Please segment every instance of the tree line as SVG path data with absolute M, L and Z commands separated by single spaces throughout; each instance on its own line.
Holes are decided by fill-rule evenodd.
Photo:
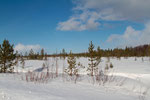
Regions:
M 31 49 L 29 53 L 26 52 L 23 56 L 23 54 L 18 54 L 18 52 L 16 51 L 14 51 L 14 45 L 11 45 L 8 40 L 4 40 L 2 44 L 0 44 L 0 72 L 13 72 L 14 68 L 15 67 L 11 67 L 14 66 L 17 62 L 19 58 L 23 63 L 24 58 L 25 59 L 34 59 L 43 60 L 48 58 L 46 57 L 61 57 L 63 58 L 68 57 L 70 59 L 75 59 L 73 58 L 74 56 L 79 57 L 89 57 L 89 61 L 92 63 L 88 65 L 91 66 L 87 69 L 91 71 L 92 71 L 91 74 L 92 76 L 96 67 L 100 62 L 100 58 L 103 57 L 130 57 L 134 56 L 138 57 L 145 56 L 150 56 L 150 45 L 143 45 L 135 47 L 127 47 L 124 49 L 120 48 L 110 49 L 104 50 L 99 47 L 101 46 L 99 46 L 95 49 L 94 45 L 91 40 L 89 45 L 88 52 L 82 53 L 74 53 L 70 52 L 69 54 L 67 53 L 66 53 L 65 49 L 62 49 L 62 52 L 58 54 L 51 54 L 51 55 L 44 52 L 44 49 L 41 49 L 40 54 L 38 51 L 37 53 L 35 52 Z M 68 63 L 70 62 L 74 63 L 76 61 L 68 61 Z M 75 66 L 75 64 L 72 64 L 69 66 Z M 72 73 L 72 68 L 71 71 Z M 95 62 L 96 60 L 96 64 Z M 76 67 L 72 67 L 74 68 Z
M 150 45 L 146 44 L 147 45 L 142 45 L 134 47 L 125 47 L 124 49 L 122 48 L 106 49 L 105 50 L 100 48 L 100 47 L 99 45 L 96 50 L 95 48 L 93 51 L 93 56 L 104 57 L 119 57 L 117 58 L 122 57 L 139 57 L 150 56 Z M 65 51 L 63 48 L 63 52 L 59 54 L 56 54 L 48 55 L 46 56 L 53 57 L 67 57 L 69 54 L 65 52 Z M 71 54 L 77 57 L 90 57 L 90 53 L 88 52 L 85 52 L 81 53 L 73 53 Z

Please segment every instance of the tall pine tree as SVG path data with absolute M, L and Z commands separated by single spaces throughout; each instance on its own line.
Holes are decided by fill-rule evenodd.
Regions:
M 2 45 L 0 45 L 0 72 L 3 73 L 9 72 L 13 72 L 14 68 L 13 65 L 17 64 L 16 63 L 15 59 L 16 57 L 16 53 L 14 53 L 13 45 L 10 44 L 8 40 L 4 40 Z

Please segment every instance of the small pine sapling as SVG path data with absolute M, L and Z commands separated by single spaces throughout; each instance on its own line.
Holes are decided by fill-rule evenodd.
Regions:
M 110 64 L 110 68 L 112 69 L 113 68 L 113 64 L 111 62 Z
M 71 76 L 74 75 L 76 75 L 78 73 L 78 69 L 76 67 L 76 60 L 71 51 L 70 52 L 70 53 L 68 57 L 68 60 L 67 61 L 69 65 L 65 70 L 66 73 Z
M 90 42 L 88 50 L 89 52 L 89 59 L 87 59 L 91 62 L 87 65 L 89 65 L 87 71 L 91 73 L 90 74 L 92 77 L 94 74 L 94 72 L 98 72 L 98 66 L 101 60 L 100 56 L 96 57 L 98 56 L 95 56 L 94 46 L 91 40 L 91 44 Z

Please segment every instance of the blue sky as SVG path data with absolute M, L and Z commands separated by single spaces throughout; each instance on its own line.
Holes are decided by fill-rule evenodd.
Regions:
M 130 46 L 134 46 L 140 44 L 149 44 L 150 40 L 144 37 L 150 36 L 149 25 L 150 14 L 147 14 L 147 9 L 149 8 L 149 4 L 141 2 L 142 1 L 138 0 L 126 8 L 125 2 L 129 3 L 133 0 L 124 0 L 121 2 L 118 0 L 114 2 L 110 0 L 107 0 L 107 4 L 102 2 L 106 0 L 44 0 L 0 0 L 0 42 L 2 43 L 3 40 L 6 39 L 10 40 L 15 46 L 16 50 L 24 51 L 32 48 L 36 50 L 43 48 L 49 53 L 53 53 L 57 51 L 60 52 L 60 50 L 64 48 L 68 51 L 71 50 L 74 52 L 82 52 L 87 51 L 88 45 L 91 39 L 95 45 L 100 47 L 104 49 L 118 47 Z M 139 10 L 141 14 L 135 10 Z M 98 4 L 104 4 L 102 5 L 96 5 Z

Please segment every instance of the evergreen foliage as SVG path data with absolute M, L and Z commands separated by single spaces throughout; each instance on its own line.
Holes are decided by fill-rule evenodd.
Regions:
M 34 59 L 32 60 L 37 59 L 39 59 L 39 55 L 40 56 L 38 52 L 37 54 L 35 53 L 34 52 L 32 48 L 29 53 L 29 59 Z
M 16 60 L 16 53 L 14 53 L 13 45 L 10 44 L 8 40 L 4 40 L 2 45 L 0 45 L 0 72 L 3 73 L 9 72 L 13 72 L 14 68 L 13 66 L 16 64 L 15 58 Z
M 99 45 L 97 48 L 97 56 L 100 57 L 101 57 L 101 50 Z
M 40 59 L 43 59 L 45 55 L 44 54 L 44 49 L 42 47 L 41 52 L 40 56 L 41 54 Z
M 69 65 L 67 69 L 65 69 L 65 72 L 70 75 L 70 76 L 75 75 L 78 73 L 78 69 L 76 67 L 76 60 L 71 51 L 70 52 L 70 53 L 68 57 L 68 60 L 67 61 Z
M 89 71 L 91 76 L 95 75 L 94 74 L 94 72 L 98 72 L 98 66 L 100 62 L 100 57 L 95 56 L 95 54 L 96 54 L 94 50 L 94 46 L 92 42 L 92 40 L 89 45 L 88 52 L 89 50 L 89 59 L 88 60 L 90 61 L 87 71 Z
M 110 68 L 113 68 L 113 64 L 111 62 L 110 64 Z
M 32 48 L 29 53 L 29 57 L 30 59 L 34 59 L 35 57 L 34 56 L 34 52 Z
M 150 58 L 150 45 L 139 45 L 141 46 L 131 47 L 127 47 L 124 49 L 120 48 L 108 49 L 103 50 L 105 49 L 99 49 L 99 48 L 98 46 L 97 51 L 93 51 L 93 56 L 102 57 L 117 57 L 119 59 L 122 57 L 140 57 L 149 56 Z M 85 52 L 83 53 L 79 53 L 73 54 L 74 56 L 81 57 L 90 57 L 90 56 L 89 52 Z
M 66 51 L 64 50 L 66 49 L 62 49 L 62 54 L 61 54 L 64 59 L 65 59 L 65 58 L 67 55 Z

